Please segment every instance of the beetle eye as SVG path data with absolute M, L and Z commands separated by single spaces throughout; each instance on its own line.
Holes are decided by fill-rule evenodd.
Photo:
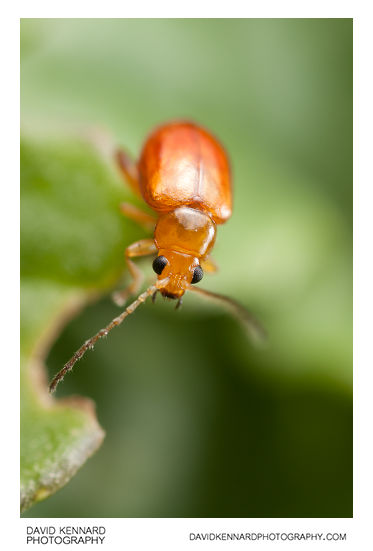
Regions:
M 198 266 L 194 269 L 193 276 L 191 283 L 194 284 L 195 284 L 201 281 L 203 277 L 204 273 L 202 267 L 200 266 Z
M 152 265 L 154 272 L 158 274 L 159 275 L 161 274 L 164 268 L 168 263 L 168 261 L 165 256 L 162 255 L 155 258 Z

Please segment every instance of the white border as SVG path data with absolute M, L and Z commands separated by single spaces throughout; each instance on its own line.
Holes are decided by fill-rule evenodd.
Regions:
M 224 518 L 204 519 L 174 519 L 36 519 L 22 519 L 17 542 L 17 549 L 32 549 L 39 547 L 50 549 L 74 547 L 67 545 L 26 545 L 26 526 L 53 526 L 58 530 L 58 526 L 105 526 L 107 542 L 102 545 L 94 545 L 82 546 L 95 549 L 99 548 L 138 551 L 153 550 L 176 551 L 209 549 L 234 549 L 239 550 L 247 548 L 293 550 L 302 547 L 306 549 L 316 549 L 320 546 L 332 549 L 339 544 L 344 549 L 364 550 L 369 547 L 358 547 L 352 519 L 228 519 Z M 191 539 L 190 534 L 205 534 L 248 533 L 253 538 L 262 533 L 271 537 L 277 537 L 281 539 L 273 541 L 262 539 L 243 541 L 199 541 Z M 347 534 L 347 541 L 339 541 L 309 540 L 299 542 L 295 540 L 282 541 L 283 534 L 303 534 L 307 535 L 328 534 Z
M 340 544 L 347 549 L 371 549 L 372 455 L 371 424 L 372 382 L 371 323 L 373 274 L 372 265 L 372 182 L 372 69 L 372 23 L 367 2 L 338 2 L 314 1 L 307 6 L 298 2 L 262 2 L 256 6 L 234 1 L 218 5 L 213 2 L 189 1 L 188 5 L 165 2 L 126 4 L 122 2 L 93 2 L 87 3 L 69 0 L 62 4 L 37 0 L 8 7 L 8 13 L 1 18 L 2 85 L 2 172 L 3 206 L 1 220 L 2 226 L 2 294 L 6 312 L 1 316 L 3 343 L 3 389 L 1 405 L 4 410 L 1 419 L 6 420 L 3 431 L 7 444 L 2 446 L 2 460 L 3 488 L 1 503 L 7 509 L 2 514 L 2 545 L 7 549 L 25 548 L 26 525 L 103 525 L 107 527 L 107 549 L 146 549 L 179 550 L 200 546 L 209 548 L 213 546 L 233 547 L 253 545 L 248 542 L 229 542 L 202 543 L 189 541 L 189 532 L 239 531 L 292 532 L 347 532 L 348 540 Z M 153 17 L 354 17 L 354 268 L 354 433 L 355 437 L 354 458 L 354 519 L 81 519 L 19 519 L 17 491 L 19 474 L 18 464 L 19 450 L 18 348 L 19 276 L 18 246 L 19 240 L 19 195 L 18 191 L 19 169 L 19 17 Z M 276 544 L 285 549 L 299 547 L 293 542 Z M 262 548 L 273 546 L 271 542 L 257 543 Z M 304 545 L 320 546 L 328 543 L 310 542 Z M 11 380 L 11 391 L 3 391 Z

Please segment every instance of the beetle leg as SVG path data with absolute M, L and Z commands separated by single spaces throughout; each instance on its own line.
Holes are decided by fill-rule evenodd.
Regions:
M 136 163 L 131 158 L 124 150 L 118 150 L 115 155 L 117 163 L 122 174 L 136 195 L 142 197 L 139 187 L 138 180 L 138 171 Z M 153 230 L 156 223 L 156 218 L 137 207 L 129 203 L 122 203 L 120 206 L 121 211 L 125 216 L 139 224 L 147 230 Z
M 210 257 L 206 257 L 208 258 L 201 260 L 200 264 L 205 273 L 214 273 L 218 271 L 218 267 L 214 260 Z
M 119 168 L 122 174 L 130 186 L 137 196 L 141 197 L 141 193 L 139 188 L 138 177 L 139 179 L 137 165 L 129 155 L 124 150 L 118 149 L 115 154 L 115 158 Z
M 120 204 L 120 209 L 123 215 L 141 225 L 145 230 L 149 231 L 149 230 L 153 231 L 156 224 L 156 218 L 153 216 L 143 211 L 139 208 L 129 203 L 124 202 Z
M 125 251 L 125 258 L 132 280 L 128 287 L 123 290 L 113 294 L 113 301 L 119 306 L 123 306 L 129 296 L 138 292 L 143 281 L 143 276 L 142 272 L 131 259 L 131 258 L 149 255 L 157 253 L 157 249 L 153 239 L 144 239 L 131 244 Z

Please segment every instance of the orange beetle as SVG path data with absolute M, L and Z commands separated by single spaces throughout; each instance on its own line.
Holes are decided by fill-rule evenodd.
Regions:
M 215 242 L 217 224 L 222 224 L 230 217 L 232 209 L 230 172 L 227 156 L 221 145 L 205 130 L 189 122 L 174 122 L 156 129 L 148 138 L 143 148 L 138 164 L 134 165 L 123 152 L 118 152 L 118 160 L 123 172 L 135 191 L 140 193 L 148 205 L 160 215 L 155 226 L 154 239 L 140 240 L 126 249 L 127 262 L 134 281 L 131 287 L 115 297 L 117 303 L 123 303 L 129 294 L 137 291 L 141 282 L 141 276 L 129 258 L 158 252 L 158 256 L 153 263 L 154 271 L 158 274 L 159 290 L 164 296 L 180 299 L 191 283 L 196 283 L 202 279 L 203 268 L 212 271 L 216 268 L 208 256 Z M 132 206 L 122 205 L 122 211 L 126 214 L 141 220 L 142 213 L 135 213 Z
M 214 245 L 216 236 L 216 226 L 228 220 L 232 212 L 231 179 L 228 158 L 221 144 L 206 130 L 189 121 L 170 122 L 158 128 L 145 141 L 138 163 L 134 163 L 124 151 L 117 152 L 117 161 L 122 172 L 135 193 L 139 194 L 158 215 L 158 220 L 127 203 L 121 205 L 122 213 L 146 226 L 155 227 L 153 238 L 140 240 L 127 247 L 124 255 L 133 281 L 124 291 L 114 294 L 114 300 L 119 305 L 123 305 L 130 294 L 135 294 L 141 287 L 143 276 L 131 258 L 158 253 L 153 262 L 153 268 L 158 276 L 156 283 L 151 286 L 118 316 L 80 347 L 50 383 L 50 392 L 54 391 L 58 383 L 88 349 L 92 348 L 98 339 L 107 335 L 109 331 L 120 323 L 151 295 L 155 298 L 158 291 L 165 297 L 178 300 L 177 307 L 181 304 L 182 297 L 187 289 L 224 303 L 245 323 L 253 337 L 261 337 L 264 333 L 259 324 L 242 306 L 228 297 L 192 287 L 202 279 L 204 271 L 213 272 L 217 268 L 209 255 Z

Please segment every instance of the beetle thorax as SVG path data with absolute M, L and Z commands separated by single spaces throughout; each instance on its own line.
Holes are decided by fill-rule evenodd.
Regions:
M 190 255 L 200 258 L 206 257 L 214 245 L 216 233 L 216 226 L 209 216 L 198 210 L 187 207 L 180 207 L 171 212 L 161 215 L 156 226 L 154 236 L 156 245 L 158 249 L 165 249 Z

